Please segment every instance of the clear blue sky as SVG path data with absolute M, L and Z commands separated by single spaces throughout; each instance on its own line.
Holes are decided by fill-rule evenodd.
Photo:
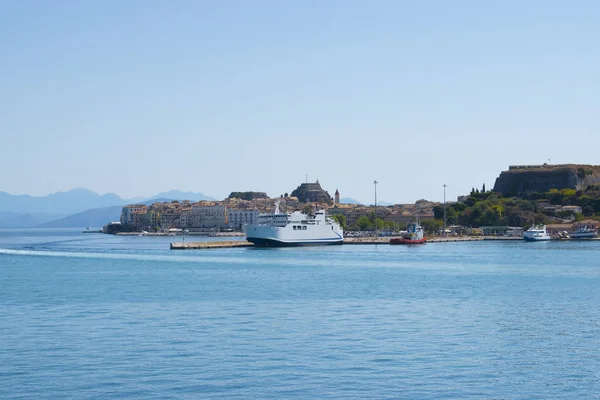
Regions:
M 378 179 L 378 200 L 409 203 L 421 198 L 441 201 L 446 182 L 448 200 L 484 183 L 491 188 L 498 173 L 512 163 L 599 163 L 600 135 L 600 1 L 351 1 L 347 0 L 233 1 L 0 1 L 0 191 L 40 195 L 82 186 L 100 193 L 114 192 L 124 197 L 143 196 L 170 189 L 197 191 L 220 198 L 235 190 L 260 190 L 273 196 L 292 191 L 301 181 L 319 179 L 325 189 L 366 202 L 373 201 L 374 179 Z

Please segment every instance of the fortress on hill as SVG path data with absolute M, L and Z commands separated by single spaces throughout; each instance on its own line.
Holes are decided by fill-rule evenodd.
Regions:
M 494 191 L 501 193 L 505 196 L 517 196 L 529 193 L 540 192 L 547 192 L 553 189 L 573 189 L 578 190 L 583 188 L 588 185 L 596 184 L 600 184 L 600 166 L 577 164 L 561 164 L 555 165 L 544 164 L 540 165 L 510 165 L 508 171 L 503 171 L 495 182 Z
M 291 194 L 292 197 L 296 197 L 300 202 L 307 203 L 322 203 L 331 204 L 332 198 L 327 191 L 322 188 L 318 180 L 314 183 L 303 183 L 294 190 Z

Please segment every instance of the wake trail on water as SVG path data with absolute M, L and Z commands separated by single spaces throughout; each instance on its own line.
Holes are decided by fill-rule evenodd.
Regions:
M 143 261 L 157 261 L 180 262 L 201 262 L 224 263 L 246 263 L 248 260 L 244 258 L 224 257 L 210 257 L 188 256 L 154 255 L 114 253 L 71 252 L 53 251 L 27 250 L 0 248 L 0 255 L 34 256 L 39 257 L 56 257 L 71 258 L 94 259 L 132 260 Z
M 55 257 L 89 259 L 102 259 L 164 262 L 185 263 L 196 263 L 204 267 L 208 264 L 248 265 L 253 268 L 260 266 L 265 267 L 281 266 L 297 268 L 315 267 L 320 268 L 367 268 L 372 267 L 383 268 L 390 267 L 395 268 L 399 266 L 398 261 L 380 260 L 375 263 L 366 263 L 356 260 L 345 258 L 337 260 L 319 258 L 305 259 L 296 257 L 284 259 L 276 256 L 276 252 L 272 255 L 276 257 L 249 257 L 213 256 L 159 255 L 112 253 L 104 253 L 57 251 L 0 248 L 0 256 L 5 255 L 39 257 Z M 436 269 L 440 267 L 425 263 L 412 263 L 403 268 L 416 269 Z
M 203 256 L 144 254 L 108 253 L 82 252 L 41 250 L 25 249 L 14 249 L 0 248 L 0 256 L 5 255 L 39 257 L 54 257 L 88 259 L 132 260 L 139 261 L 173 262 L 182 263 L 200 263 L 204 265 L 208 263 L 219 264 L 242 264 L 270 266 L 311 267 L 337 266 L 346 268 L 351 267 L 366 267 L 363 263 L 346 259 L 336 261 L 329 259 L 325 260 L 321 258 L 307 259 L 303 259 L 295 257 L 282 259 L 273 254 L 274 258 L 268 257 L 248 257 L 244 256 L 238 257 L 209 255 Z M 378 266 L 382 266 L 389 263 L 377 262 Z
M 329 257 L 319 257 L 304 259 L 296 256 L 283 258 L 275 252 L 267 253 L 265 257 L 255 257 L 257 254 L 247 255 L 240 254 L 236 257 L 223 255 L 178 255 L 109 253 L 61 251 L 0 248 L 0 256 L 53 257 L 85 259 L 126 260 L 148 262 L 195 263 L 205 268 L 211 264 L 222 264 L 237 265 L 241 267 L 248 266 L 253 268 L 281 266 L 301 268 L 306 267 L 329 268 L 400 268 L 408 270 L 426 271 L 452 275 L 459 274 L 495 274 L 501 271 L 514 270 L 523 273 L 518 266 L 513 267 L 507 266 L 488 265 L 485 269 L 471 269 L 466 265 L 454 265 L 438 260 L 432 260 L 422 261 L 417 259 L 399 260 L 386 257 L 375 260 L 365 261 L 351 257 L 344 257 L 336 260 Z M 536 274 L 544 274 L 539 269 Z

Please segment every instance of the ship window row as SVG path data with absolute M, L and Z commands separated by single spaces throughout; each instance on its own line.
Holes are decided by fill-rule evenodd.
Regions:
M 293 228 L 293 230 L 305 230 L 308 228 L 305 226 L 298 226 L 294 225 Z

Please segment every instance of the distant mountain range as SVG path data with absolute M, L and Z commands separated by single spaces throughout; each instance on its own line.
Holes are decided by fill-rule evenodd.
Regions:
M 122 206 L 112 206 L 100 208 L 92 209 L 46 222 L 42 224 L 38 224 L 37 227 L 42 228 L 65 228 L 86 227 L 99 228 L 110 222 L 119 221 L 122 210 Z M 158 197 L 150 200 L 142 201 L 136 203 L 149 205 L 156 202 L 169 202 L 173 200 L 168 198 Z
M 0 191 L 0 228 L 61 227 L 83 227 L 88 226 L 99 227 L 111 221 L 119 220 L 122 206 L 133 203 L 145 203 L 149 204 L 161 201 L 184 200 L 198 201 L 203 200 L 215 200 L 214 198 L 200 193 L 173 190 L 156 194 L 148 198 L 139 197 L 131 199 L 125 199 L 113 193 L 100 195 L 90 190 L 82 188 L 78 188 L 65 192 L 58 192 L 45 196 L 15 195 Z
M 117 195 L 112 193 L 100 195 L 90 190 L 82 188 L 78 188 L 65 192 L 59 192 L 44 196 L 39 197 L 27 195 L 14 195 L 4 192 L 0 192 L 0 212 L 29 213 L 39 213 L 72 214 L 81 212 L 90 209 L 137 203 L 153 199 L 164 198 L 176 200 L 190 200 L 194 201 L 205 200 L 216 200 L 212 198 L 201 193 L 185 192 L 174 190 L 157 194 L 153 196 L 145 198 L 138 197 L 133 199 L 124 199 Z
M 92 209 L 40 224 L 36 227 L 43 228 L 63 228 L 88 227 L 99 228 L 110 222 L 119 221 L 122 209 L 122 206 L 113 206 L 108 207 Z
M 28 228 L 37 227 L 47 222 L 65 217 L 65 214 L 43 213 L 27 213 L 5 212 L 0 212 L 0 228 Z
M 342 198 L 340 199 L 340 203 L 345 204 L 355 204 L 357 205 L 361 204 L 365 204 L 359 201 L 352 198 L 347 198 Z M 377 205 L 382 206 L 388 206 L 396 204 L 383 201 L 380 202 L 378 201 Z M 373 205 L 372 203 L 368 205 Z
M 67 192 L 59 192 L 41 197 L 26 195 L 14 195 L 4 192 L 0 192 L 0 211 L 23 213 L 51 213 L 70 214 L 83 211 L 87 209 L 123 204 L 126 201 L 115 194 L 110 194 L 100 195 L 87 189 L 78 188 Z
M 205 200 L 209 200 L 213 201 L 218 199 L 208 196 L 207 196 L 202 193 L 198 192 L 187 192 L 176 190 L 171 190 L 171 191 L 159 193 L 151 197 L 145 199 L 141 199 L 141 202 L 147 202 L 151 200 L 156 201 L 156 200 L 160 201 L 161 199 L 182 200 L 198 201 Z M 139 203 L 140 199 L 137 200 Z
M 345 198 L 340 198 L 340 203 L 343 204 L 362 204 L 359 201 L 352 198 L 347 197 Z

